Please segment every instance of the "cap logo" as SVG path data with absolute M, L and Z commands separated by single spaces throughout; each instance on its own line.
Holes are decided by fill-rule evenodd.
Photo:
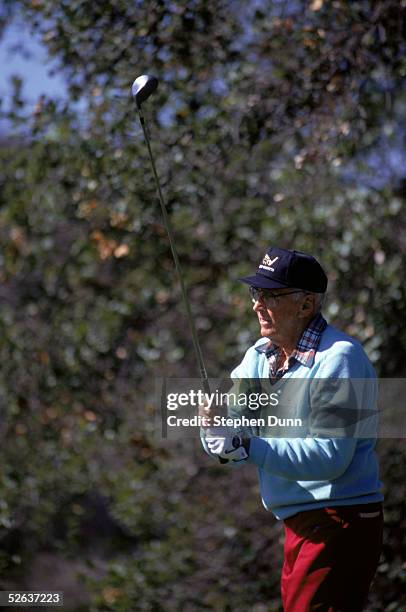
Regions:
M 265 254 L 261 264 L 260 263 L 259 268 L 274 272 L 275 271 L 273 267 L 272 268 L 273 264 L 280 258 L 278 256 L 273 259 L 272 259 L 267 255 L 269 254 Z

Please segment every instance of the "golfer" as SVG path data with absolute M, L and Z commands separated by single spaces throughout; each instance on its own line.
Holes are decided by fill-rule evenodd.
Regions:
M 355 340 L 327 323 L 321 312 L 323 298 L 327 288 L 327 277 L 315 258 L 301 252 L 272 247 L 267 250 L 255 275 L 240 279 L 249 285 L 254 311 L 258 318 L 261 337 L 246 353 L 241 363 L 231 374 L 231 379 L 258 381 L 265 379 L 272 389 L 291 379 L 306 379 L 305 383 L 318 385 L 326 382 L 356 384 L 356 389 L 352 394 L 345 391 L 335 399 L 333 412 L 329 411 L 329 401 L 317 402 L 324 394 L 298 393 L 293 401 L 295 415 L 309 415 L 307 435 L 278 437 L 258 435 L 258 428 L 243 427 L 239 429 L 213 425 L 215 410 L 203 406 L 199 412 L 208 418 L 201 438 L 206 452 L 226 465 L 253 464 L 258 470 L 262 500 L 265 507 L 285 524 L 284 560 L 281 579 L 282 600 L 285 612 L 304 612 L 312 610 L 323 612 L 359 612 L 366 605 L 369 588 L 378 564 L 382 543 L 383 512 L 374 436 L 356 435 L 357 427 L 347 427 L 344 416 L 354 410 L 374 415 L 376 410 L 376 378 L 374 370 L 361 345 Z M 344 435 L 336 435 L 337 430 L 348 432 Z

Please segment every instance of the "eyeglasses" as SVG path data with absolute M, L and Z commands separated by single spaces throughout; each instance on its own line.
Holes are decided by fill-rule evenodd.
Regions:
M 273 307 L 277 304 L 277 298 L 286 296 L 297 293 L 303 293 L 303 290 L 295 290 L 284 293 L 275 293 L 270 290 L 251 286 L 249 287 L 251 298 L 253 303 L 260 301 L 266 305 L 266 306 Z

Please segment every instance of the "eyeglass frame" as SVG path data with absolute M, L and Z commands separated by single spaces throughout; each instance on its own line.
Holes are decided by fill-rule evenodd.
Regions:
M 253 287 L 254 286 L 249 286 L 250 296 L 251 294 L 251 299 L 254 304 L 258 301 L 264 303 L 266 306 L 269 300 L 273 300 L 271 305 L 275 306 L 277 303 L 277 298 L 286 296 L 298 293 L 302 293 L 306 294 L 307 292 L 303 290 L 296 290 L 290 291 L 286 293 L 272 293 L 270 289 Z M 268 295 L 264 294 L 266 291 Z

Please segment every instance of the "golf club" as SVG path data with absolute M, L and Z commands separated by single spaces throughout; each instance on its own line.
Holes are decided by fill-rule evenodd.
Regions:
M 210 388 L 202 353 L 198 338 L 195 324 L 191 310 L 184 279 L 179 260 L 176 248 L 173 234 L 165 203 L 152 152 L 145 119 L 141 106 L 157 88 L 158 84 L 158 79 L 150 75 L 142 75 L 135 79 L 132 88 L 132 95 L 135 99 L 141 125 L 144 135 L 156 184 L 164 222 L 180 284 L 183 299 L 190 328 L 196 357 L 204 390 L 206 393 L 210 393 Z

